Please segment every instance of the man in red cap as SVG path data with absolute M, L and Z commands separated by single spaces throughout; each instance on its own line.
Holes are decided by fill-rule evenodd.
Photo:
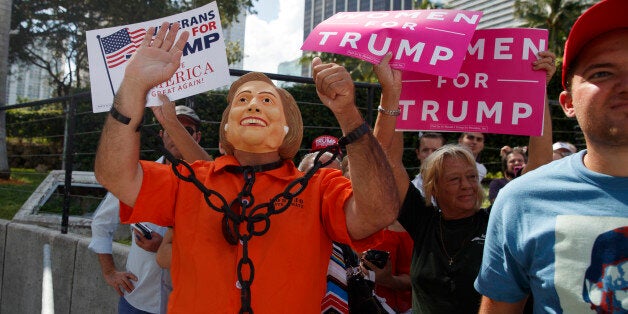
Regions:
M 562 81 L 564 89 L 559 99 L 566 115 L 577 119 L 586 140 L 586 149 L 542 167 L 510 183 L 501 191 L 492 209 L 486 236 L 481 270 L 475 282 L 476 289 L 483 295 L 480 313 L 520 313 L 528 297 L 533 297 L 535 313 L 623 313 L 628 312 L 628 261 L 626 249 L 628 240 L 628 19 L 628 0 L 602 0 L 583 13 L 572 28 L 565 46 Z

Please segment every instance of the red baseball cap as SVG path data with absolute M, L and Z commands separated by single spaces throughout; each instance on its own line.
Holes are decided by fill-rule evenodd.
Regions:
M 338 143 L 338 138 L 328 135 L 323 135 L 314 139 L 312 143 L 311 152 L 312 152 L 320 150 L 329 146 L 337 145 Z
M 585 11 L 575 22 L 570 32 L 565 45 L 562 69 L 562 82 L 563 88 L 567 89 L 567 71 L 573 64 L 583 47 L 593 39 L 607 32 L 623 28 L 628 28 L 628 18 L 626 15 L 628 11 L 628 0 L 602 0 Z

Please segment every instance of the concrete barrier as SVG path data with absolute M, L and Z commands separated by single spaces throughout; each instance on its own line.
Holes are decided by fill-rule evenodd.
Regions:
M 47 243 L 51 248 L 52 271 L 55 313 L 117 313 L 118 294 L 106 284 L 102 276 L 97 256 L 87 248 L 90 241 L 89 237 L 72 234 L 63 234 L 59 231 L 42 227 L 0 220 L 0 270 L 2 274 L 0 281 L 0 313 L 41 313 L 43 254 L 43 246 Z M 117 267 L 124 267 L 129 247 L 125 245 L 114 243 L 113 253 Z

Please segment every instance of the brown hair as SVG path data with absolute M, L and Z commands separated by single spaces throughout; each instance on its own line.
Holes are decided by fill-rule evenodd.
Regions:
M 226 140 L 225 125 L 227 122 L 233 99 L 238 89 L 244 84 L 251 81 L 261 81 L 267 83 L 273 87 L 278 93 L 282 103 L 286 120 L 289 129 L 282 144 L 278 150 L 279 154 L 282 159 L 292 159 L 298 151 L 303 137 L 303 124 L 301 114 L 295 100 L 289 92 L 282 88 L 278 87 L 265 75 L 259 72 L 251 72 L 244 75 L 234 82 L 230 87 L 227 99 L 228 105 L 223 112 L 219 132 L 220 142 L 227 155 L 233 155 L 234 146 Z

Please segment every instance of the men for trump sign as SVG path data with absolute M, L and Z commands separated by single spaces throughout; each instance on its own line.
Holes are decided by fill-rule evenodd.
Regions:
M 537 29 L 488 29 L 476 31 L 468 47 L 467 54 L 460 71 L 454 78 L 404 71 L 402 75 L 402 91 L 400 103 L 401 114 L 397 121 L 397 130 L 429 130 L 451 132 L 477 132 L 537 136 L 542 134 L 546 85 L 546 72 L 542 70 L 536 71 L 532 70 L 532 62 L 537 59 L 537 53 L 547 49 L 547 30 Z
M 96 30 L 87 31 L 87 40 L 92 103 L 94 112 L 101 112 L 109 110 L 113 102 L 113 98 L 121 83 L 126 65 L 134 53 L 139 47 L 149 27 L 155 27 L 154 36 L 163 22 L 179 23 L 182 31 L 190 31 L 190 36 L 184 48 L 180 67 L 171 78 L 150 90 L 147 96 L 147 106 L 161 105 L 158 94 L 167 94 L 171 100 L 175 100 L 187 97 L 229 84 L 230 80 L 226 51 L 219 14 L 216 1 L 196 9 L 164 18 L 135 24 Z
M 345 12 L 338 13 L 314 27 L 300 49 L 305 50 L 335 53 L 361 59 L 377 65 L 388 51 L 394 55 L 390 63 L 391 67 L 405 71 L 414 71 L 449 77 L 455 77 L 459 70 L 468 45 L 483 13 L 474 11 L 448 10 L 409 10 L 405 11 Z

